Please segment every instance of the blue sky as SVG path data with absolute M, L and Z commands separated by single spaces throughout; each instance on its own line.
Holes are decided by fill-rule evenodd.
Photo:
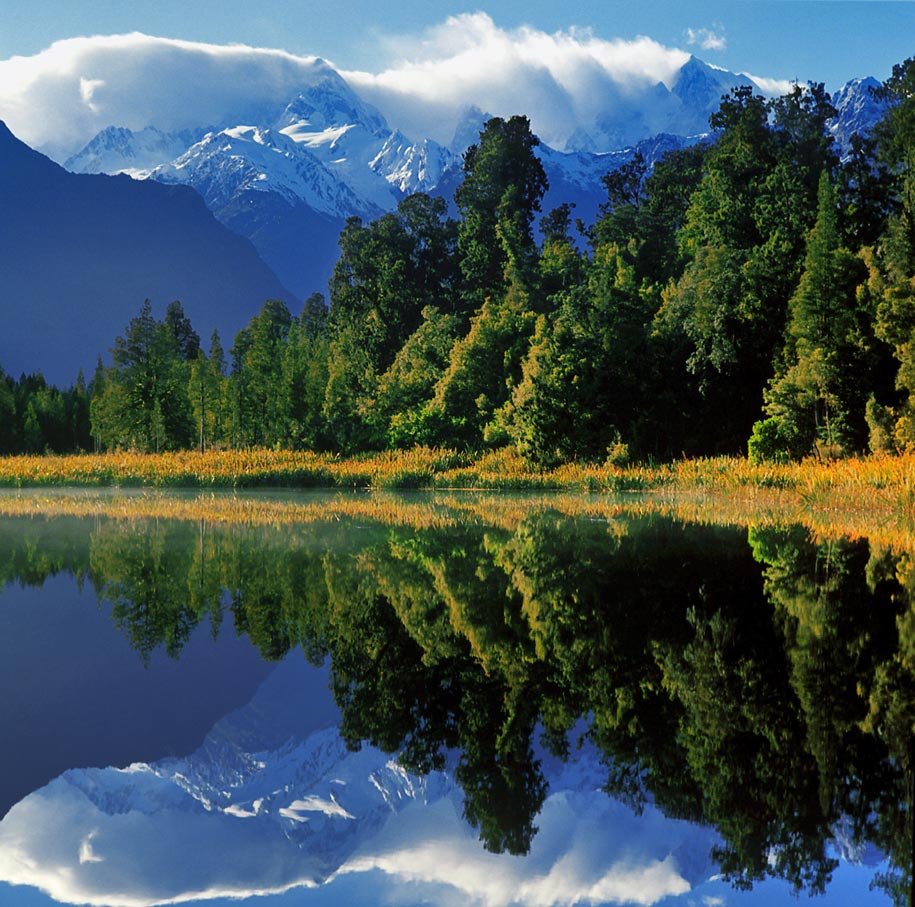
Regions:
M 400 0 L 393 4 L 357 0 L 166 0 L 126 3 L 121 0 L 29 0 L 0 0 L 0 58 L 34 54 L 61 38 L 140 31 L 158 36 L 216 43 L 240 43 L 322 56 L 343 68 L 377 72 L 410 56 L 424 32 L 453 15 L 481 10 L 489 13 L 498 27 L 510 30 L 525 25 L 548 32 L 590 27 L 598 38 L 609 39 L 646 35 L 667 46 L 691 50 L 711 64 L 773 78 L 824 81 L 832 91 L 852 77 L 870 75 L 886 79 L 895 63 L 915 54 L 915 3 L 877 0 L 700 0 L 648 0 L 644 2 L 557 2 L 553 0 L 509 0 L 496 4 L 457 3 L 446 0 Z

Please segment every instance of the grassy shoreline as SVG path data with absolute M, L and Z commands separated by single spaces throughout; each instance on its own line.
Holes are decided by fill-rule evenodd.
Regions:
M 621 492 L 674 492 L 678 494 L 722 494 L 811 505 L 911 512 L 915 506 L 915 456 L 868 458 L 777 464 L 751 464 L 747 459 L 730 457 L 687 459 L 665 464 L 624 466 L 571 463 L 552 469 L 534 468 L 509 448 L 474 456 L 450 450 L 417 448 L 348 457 L 308 452 L 257 450 L 148 454 L 126 453 L 61 456 L 20 456 L 0 458 L 0 488 L 107 487 L 234 489 L 269 487 L 398 490 L 402 489 Z
M 888 548 L 915 553 L 915 456 L 758 465 L 739 458 L 685 460 L 659 466 L 571 464 L 549 471 L 533 470 L 511 451 L 492 452 L 474 459 L 453 451 L 417 450 L 344 459 L 326 455 L 266 451 L 93 456 L 0 458 L 0 514 L 49 518 L 66 515 L 126 519 L 160 518 L 254 525 L 290 525 L 335 520 L 364 520 L 422 528 L 470 519 L 513 528 L 538 511 L 608 521 L 655 514 L 688 523 L 745 526 L 802 524 L 817 539 L 865 537 Z M 276 496 L 241 492 L 269 489 L 314 489 L 315 495 Z M 429 493 L 404 497 L 397 492 L 420 489 Z M 188 495 L 161 494 L 171 490 L 188 490 Z

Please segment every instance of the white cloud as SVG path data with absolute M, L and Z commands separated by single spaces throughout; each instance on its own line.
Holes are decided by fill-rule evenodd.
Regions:
M 560 146 L 578 125 L 589 123 L 609 106 L 631 103 L 636 94 L 661 82 L 671 85 L 688 54 L 643 36 L 631 41 L 601 39 L 585 28 L 548 33 L 528 27 L 501 30 L 485 12 L 452 17 L 419 37 L 382 39 L 399 62 L 380 73 L 356 72 L 343 73 L 353 86 L 408 134 L 449 142 L 462 111 L 472 104 L 493 115 L 528 114 L 541 137 Z M 0 61 L 0 116 L 18 137 L 60 160 L 79 149 L 106 125 L 117 125 L 139 130 L 152 124 L 164 130 L 243 123 L 266 105 L 282 104 L 309 82 L 320 65 L 314 58 L 238 45 L 218 46 L 134 34 L 61 40 L 37 55 Z
M 96 91 L 105 86 L 104 80 L 100 79 L 93 80 L 84 78 L 80 78 L 80 96 L 84 104 L 91 110 L 97 113 L 98 109 L 93 103 L 93 98 Z
M 18 137 L 60 159 L 77 150 L 107 125 L 122 125 L 137 130 L 153 124 L 165 130 L 214 125 L 242 123 L 259 110 L 286 102 L 324 67 L 314 57 L 297 57 L 282 51 L 257 49 L 238 45 L 220 46 L 151 37 L 137 33 L 117 36 L 77 38 L 59 41 L 37 55 L 0 61 L 0 117 Z
M 692 45 L 697 45 L 703 50 L 707 51 L 712 50 L 716 51 L 726 49 L 727 44 L 726 37 L 723 30 L 720 26 L 716 26 L 716 30 L 705 28 L 694 29 L 689 27 L 686 31 L 687 44 Z
M 387 40 L 390 51 L 398 47 L 400 62 L 378 74 L 354 71 L 343 73 L 353 86 L 408 132 L 418 132 L 421 123 L 434 122 L 433 138 L 448 142 L 461 111 L 471 104 L 492 115 L 505 116 L 521 113 L 529 114 L 534 129 L 547 143 L 561 145 L 577 125 L 588 123 L 617 99 L 623 104 L 628 97 L 662 82 L 672 86 L 677 72 L 690 56 L 684 51 L 664 46 L 649 38 L 640 37 L 630 41 L 598 39 L 589 29 L 572 29 L 549 34 L 526 26 L 512 30 L 500 29 L 486 13 L 455 15 L 423 35 L 421 39 Z
M 79 864 L 103 862 L 104 858 L 95 853 L 91 842 L 98 832 L 93 831 L 86 836 L 81 843 L 79 849 L 79 858 Z
M 745 76 L 754 82 L 766 96 L 772 97 L 776 97 L 790 93 L 794 88 L 795 83 L 793 80 L 768 78 L 754 75 L 746 72 L 740 74 Z
M 597 122 L 628 124 L 606 141 L 617 148 L 655 131 L 677 131 L 676 105 L 665 105 L 659 82 L 671 88 L 690 53 L 643 36 L 630 40 L 598 38 L 590 29 L 572 28 L 549 33 L 528 26 L 503 30 L 484 12 L 454 16 L 417 36 L 379 36 L 393 64 L 381 72 L 342 72 L 351 85 L 408 136 L 450 142 L 463 112 L 472 105 L 493 116 L 529 115 L 534 131 L 547 143 L 562 149 L 579 128 L 591 131 Z M 188 128 L 233 126 L 268 121 L 292 97 L 328 70 L 319 59 L 240 45 L 220 46 L 134 34 L 60 40 L 39 54 L 0 61 L 0 117 L 23 140 L 60 161 L 77 151 L 105 126 L 125 126 L 138 131 L 151 125 L 168 132 Z M 685 38 L 711 50 L 725 45 L 722 29 L 692 29 Z M 781 93 L 786 82 L 754 78 L 767 93 Z

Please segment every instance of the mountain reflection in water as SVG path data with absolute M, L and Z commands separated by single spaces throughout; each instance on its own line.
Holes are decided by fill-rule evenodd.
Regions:
M 814 541 L 803 527 L 770 523 L 753 529 L 682 524 L 662 516 L 617 512 L 598 520 L 555 510 L 546 499 L 471 511 L 389 509 L 384 519 L 336 510 L 330 520 L 238 522 L 152 518 L 10 517 L 0 521 L 0 580 L 38 586 L 55 573 L 70 574 L 92 588 L 141 659 L 163 649 L 176 658 L 202 622 L 221 635 L 234 628 L 280 666 L 250 705 L 219 723 L 194 755 L 118 770 L 73 770 L 16 805 L 0 825 L 0 879 L 42 887 L 57 898 L 108 904 L 147 903 L 347 884 L 351 873 L 371 873 L 453 888 L 462 872 L 469 881 L 460 895 L 476 903 L 655 903 L 675 895 L 732 896 L 717 876 L 741 892 L 761 882 L 835 896 L 831 879 L 853 862 L 880 867 L 871 876 L 883 903 L 910 904 L 915 646 L 912 554 L 859 540 Z M 340 729 L 307 734 L 306 664 L 296 647 L 315 665 L 327 660 Z M 196 854 L 193 870 L 179 859 L 190 848 Z

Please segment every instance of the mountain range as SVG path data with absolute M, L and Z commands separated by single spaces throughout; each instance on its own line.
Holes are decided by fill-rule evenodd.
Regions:
M 5 128 L 0 133 L 0 202 L 4 213 L 1 258 L 8 299 L 28 302 L 15 326 L 0 341 L 0 364 L 9 373 L 41 369 L 50 380 L 71 383 L 78 368 L 90 369 L 147 296 L 161 307 L 178 297 L 202 336 L 218 327 L 226 348 L 266 297 L 285 298 L 293 309 L 312 292 L 324 292 L 336 258 L 338 236 L 348 217 L 370 220 L 392 210 L 408 193 L 424 191 L 451 199 L 461 177 L 462 154 L 490 116 L 479 108 L 467 107 L 449 144 L 405 136 L 325 61 L 314 60 L 293 96 L 239 108 L 224 121 L 171 131 L 152 123 L 136 131 L 113 122 L 58 166 L 46 159 L 30 158 Z M 731 73 L 690 57 L 669 87 L 662 82 L 629 92 L 609 88 L 597 114 L 571 131 L 560 149 L 541 144 L 537 150 L 551 185 L 542 203 L 544 213 L 563 202 L 575 203 L 575 216 L 592 223 L 605 196 L 600 177 L 641 153 L 650 164 L 669 151 L 703 139 L 722 95 L 738 85 L 755 86 L 749 77 Z M 875 79 L 850 82 L 836 94 L 837 116 L 830 129 L 844 149 L 855 131 L 867 131 L 883 111 L 871 92 Z
M 317 59 L 301 92 L 286 102 L 257 112 L 258 122 L 230 123 L 167 135 L 152 126 L 135 133 L 118 126 L 107 127 L 64 163 L 72 172 L 128 173 L 137 177 L 193 186 L 222 223 L 251 241 L 282 282 L 302 297 L 325 288 L 335 257 L 336 238 L 347 217 L 373 218 L 393 209 L 405 195 L 419 191 L 451 196 L 460 178 L 461 156 L 490 116 L 476 108 L 467 109 L 447 147 L 430 139 L 412 140 L 388 123 L 376 108 L 362 100 L 341 75 L 325 62 Z M 542 144 L 539 153 L 551 186 L 542 206 L 545 212 L 561 202 L 575 202 L 577 216 L 591 223 L 604 196 L 599 177 L 629 160 L 638 149 L 650 164 L 666 152 L 696 141 L 708 132 L 708 121 L 723 95 L 738 85 L 760 89 L 750 78 L 714 67 L 693 56 L 683 65 L 671 89 L 661 82 L 640 91 L 609 91 L 600 111 L 589 124 L 577 127 L 560 150 Z M 832 127 L 838 141 L 846 147 L 852 132 L 867 129 L 883 112 L 868 90 L 876 80 L 855 80 L 837 94 L 839 115 Z

